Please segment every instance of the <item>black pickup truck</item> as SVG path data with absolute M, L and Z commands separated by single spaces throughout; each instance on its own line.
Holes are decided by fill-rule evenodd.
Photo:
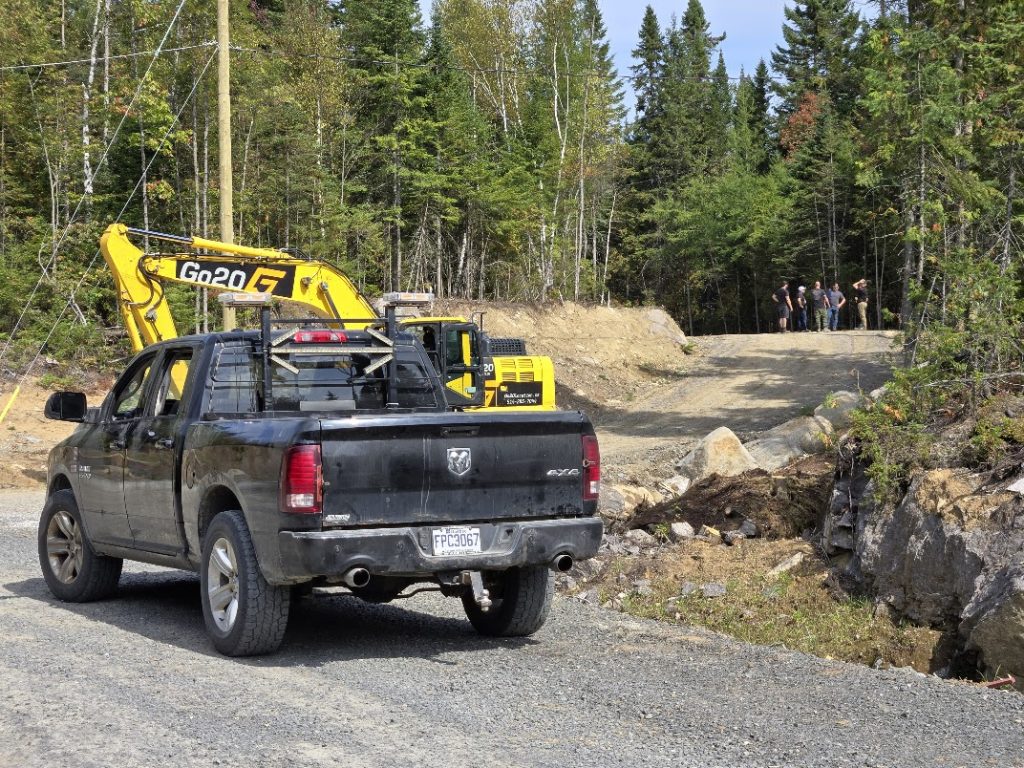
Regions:
M 283 637 L 293 596 L 317 587 L 332 587 L 378 603 L 395 599 L 416 582 L 430 582 L 445 595 L 461 598 L 470 622 L 482 635 L 527 636 L 543 626 L 552 598 L 552 570 L 564 570 L 597 552 L 603 526 L 596 516 L 600 468 L 597 443 L 590 421 L 580 412 L 507 413 L 454 411 L 446 406 L 441 383 L 419 342 L 402 332 L 389 339 L 371 331 L 340 331 L 306 326 L 288 331 L 238 331 L 180 338 L 151 346 L 135 357 L 98 408 L 87 408 L 83 393 L 55 392 L 46 404 L 47 417 L 82 422 L 72 435 L 54 447 L 49 457 L 47 502 L 41 516 L 37 542 L 42 570 L 52 594 L 64 601 L 92 601 L 115 593 L 124 558 L 199 572 L 205 626 L 217 650 L 229 655 L 251 655 L 276 651 Z

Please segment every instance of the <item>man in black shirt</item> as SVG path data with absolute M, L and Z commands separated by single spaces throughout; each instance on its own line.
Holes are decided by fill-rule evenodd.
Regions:
M 786 332 L 788 321 L 793 309 L 788 290 L 787 282 L 783 282 L 781 286 L 777 291 L 773 293 L 772 299 L 776 303 L 778 318 L 778 325 L 780 332 Z
M 815 282 L 811 294 L 814 311 L 814 321 L 817 332 L 823 332 L 827 324 L 827 320 L 826 316 L 829 305 L 829 301 L 825 290 L 822 289 L 820 281 Z

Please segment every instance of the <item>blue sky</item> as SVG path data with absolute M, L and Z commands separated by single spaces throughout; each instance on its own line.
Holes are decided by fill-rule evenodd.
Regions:
M 727 36 L 721 47 L 730 76 L 737 76 L 741 68 L 748 73 L 752 72 L 762 56 L 770 65 L 770 53 L 780 40 L 785 0 L 704 0 L 703 4 L 711 27 L 712 34 L 719 35 L 725 32 Z M 631 0 L 599 0 L 619 75 L 627 75 L 632 62 L 631 51 L 636 46 L 640 24 L 647 4 L 653 7 L 662 26 L 667 26 L 672 15 L 682 16 L 688 0 L 651 0 L 635 2 Z M 419 0 L 425 22 L 429 21 L 432 0 Z

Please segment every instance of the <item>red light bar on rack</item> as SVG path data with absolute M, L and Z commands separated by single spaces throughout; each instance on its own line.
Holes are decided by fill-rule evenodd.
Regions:
M 290 340 L 294 343 L 303 344 L 339 343 L 348 341 L 348 335 L 342 331 L 328 330 L 300 330 L 295 332 Z

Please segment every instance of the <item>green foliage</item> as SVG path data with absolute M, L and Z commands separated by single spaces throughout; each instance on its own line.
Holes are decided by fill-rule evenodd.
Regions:
M 958 386 L 974 404 L 985 397 L 986 376 L 1011 370 L 1016 359 L 1024 205 L 1019 191 L 1024 123 L 1024 9 L 1006 2 L 891 4 L 868 20 L 859 18 L 850 0 L 801 0 L 787 8 L 783 43 L 772 57 L 778 83 L 763 60 L 751 76 L 732 77 L 700 0 L 688 0 L 666 25 L 647 7 L 630 66 L 637 102 L 630 122 L 598 0 L 437 0 L 427 28 L 415 0 L 234 2 L 232 6 L 234 229 L 238 242 L 292 248 L 337 263 L 369 295 L 391 287 L 431 289 L 440 295 L 518 300 L 568 299 L 663 304 L 693 333 L 767 330 L 773 326 L 770 292 L 781 283 L 840 282 L 849 299 L 854 279 L 869 278 L 872 321 L 906 330 L 908 359 L 940 381 L 972 379 Z M 68 66 L 3 71 L 0 91 L 0 328 L 10 334 L 38 283 L 10 353 L 31 360 L 55 320 L 109 330 L 120 322 L 112 284 L 95 260 L 97 236 L 113 218 L 163 231 L 218 235 L 216 87 L 208 63 L 212 5 L 187 3 L 170 39 L 183 50 L 161 56 L 141 81 L 176 3 L 8 0 L 7 14 L 18 21 L 0 39 L 0 63 L 76 60 Z M 209 323 L 191 291 L 168 292 L 182 331 Z M 141 55 L 91 63 L 110 39 L 111 52 Z

